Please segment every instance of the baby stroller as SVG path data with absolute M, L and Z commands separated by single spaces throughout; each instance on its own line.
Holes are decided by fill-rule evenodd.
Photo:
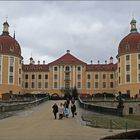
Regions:
M 69 115 L 69 109 L 68 108 L 64 108 L 64 115 L 67 119 Z

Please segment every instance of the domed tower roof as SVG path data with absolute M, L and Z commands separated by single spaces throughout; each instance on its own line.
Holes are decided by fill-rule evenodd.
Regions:
M 7 21 L 3 23 L 3 31 L 1 35 L 0 36 L 0 54 L 12 55 L 14 56 L 21 57 L 22 59 L 21 53 L 21 49 L 19 43 L 14 39 L 16 38 L 11 37 L 9 34 L 9 25 Z
M 136 25 L 136 20 L 133 18 L 130 23 L 131 25 L 131 29 L 129 34 L 122 39 L 119 45 L 118 50 L 118 56 L 125 55 L 123 54 L 135 53 L 140 52 L 140 34 L 137 30 Z

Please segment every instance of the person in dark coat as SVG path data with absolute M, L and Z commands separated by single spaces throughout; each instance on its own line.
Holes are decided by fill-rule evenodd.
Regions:
M 76 113 L 76 105 L 73 103 L 71 103 L 71 108 L 72 116 L 73 118 Z
M 58 108 L 57 104 L 56 103 L 51 107 L 53 108 L 53 112 L 55 119 L 57 118 Z

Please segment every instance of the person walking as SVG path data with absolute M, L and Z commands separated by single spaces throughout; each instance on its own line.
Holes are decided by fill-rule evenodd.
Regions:
M 61 102 L 59 108 L 58 106 L 59 119 L 62 119 L 63 117 L 64 112 L 64 108 L 62 103 Z
M 76 106 L 72 101 L 71 106 L 72 117 L 75 117 L 73 116 L 77 114 L 76 111 Z
M 53 108 L 53 112 L 55 119 L 57 119 L 58 107 L 56 103 L 51 107 Z
M 67 119 L 69 115 L 69 110 L 67 101 L 65 101 L 64 104 L 64 115 Z

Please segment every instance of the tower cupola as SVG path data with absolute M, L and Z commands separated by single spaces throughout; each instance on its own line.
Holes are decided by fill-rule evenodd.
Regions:
M 9 25 L 6 19 L 6 22 L 3 23 L 3 35 L 9 35 Z
M 131 27 L 131 28 L 130 32 L 133 33 L 133 32 L 137 32 L 136 24 L 136 20 L 133 18 L 130 23 Z

